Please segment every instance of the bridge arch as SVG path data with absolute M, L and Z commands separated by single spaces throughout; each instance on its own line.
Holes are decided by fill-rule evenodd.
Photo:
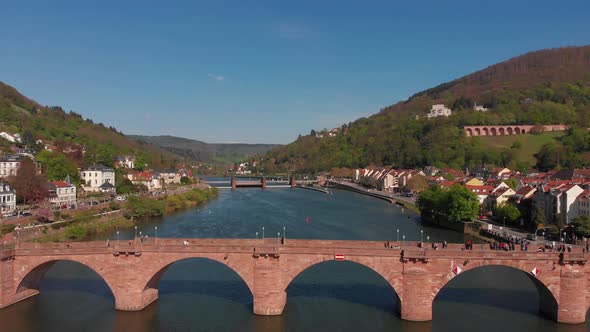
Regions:
M 468 137 L 472 136 L 474 135 L 472 130 L 471 128 L 467 128 L 466 131 Z
M 38 293 L 40 283 L 47 271 L 57 262 L 72 262 L 82 266 L 97 275 L 107 286 L 114 299 L 116 300 L 118 295 L 111 280 L 100 271 L 101 269 L 85 261 L 73 258 L 60 258 L 58 259 L 49 259 L 44 261 L 36 262 L 27 266 L 19 271 L 15 271 L 16 282 L 13 295 L 17 297 L 24 296 L 26 297 L 34 295 Z
M 224 254 L 205 254 L 201 255 L 197 254 L 190 254 L 177 257 L 172 257 L 166 260 L 160 261 L 148 270 L 147 278 L 142 283 L 143 287 L 143 291 L 153 290 L 157 291 L 162 277 L 169 268 L 174 264 L 178 262 L 194 259 L 198 259 L 210 261 L 225 266 L 242 280 L 246 285 L 251 295 L 255 294 L 254 293 L 253 270 L 253 266 L 247 262 L 240 255 Z
M 402 271 L 392 267 L 397 265 L 389 261 L 395 258 L 381 257 L 372 257 L 361 256 L 357 257 L 347 257 L 346 263 L 352 263 L 362 269 L 365 269 L 370 271 L 388 284 L 393 291 L 397 305 L 397 311 L 401 311 L 402 301 L 402 288 L 403 286 Z M 307 260 L 299 260 L 283 265 L 287 267 L 284 271 L 283 276 L 283 288 L 285 293 L 293 281 L 304 272 L 312 268 L 323 264 L 327 262 L 338 263 L 344 263 L 334 261 L 333 256 L 322 257 L 318 256 L 313 259 Z
M 558 320 L 558 308 L 559 306 L 558 295 L 554 293 L 559 285 L 553 286 L 549 285 L 549 279 L 538 278 L 529 273 L 533 266 L 525 266 L 508 261 L 490 263 L 484 261 L 473 264 L 469 263 L 467 266 L 459 265 L 463 270 L 458 276 L 452 272 L 445 274 L 435 286 L 433 292 L 433 304 L 442 290 L 454 280 L 466 279 L 473 276 L 475 271 L 480 271 L 496 267 L 505 268 L 522 273 L 530 280 L 535 287 L 539 296 L 539 311 L 543 314 L 554 320 Z
M 483 135 L 485 136 L 489 136 L 490 134 L 488 127 L 483 127 L 482 132 L 483 130 Z

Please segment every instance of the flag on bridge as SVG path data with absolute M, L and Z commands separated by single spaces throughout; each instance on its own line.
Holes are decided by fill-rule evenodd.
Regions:
M 344 254 L 335 254 L 335 260 L 340 261 L 346 260 L 345 259 Z
M 536 267 L 535 267 L 531 270 L 531 274 L 536 277 L 537 276 L 541 273 L 541 270 Z

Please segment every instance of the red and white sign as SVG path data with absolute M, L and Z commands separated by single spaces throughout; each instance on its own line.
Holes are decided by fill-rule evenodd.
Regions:
M 459 266 L 455 266 L 452 271 L 453 271 L 454 274 L 457 275 L 461 273 L 462 271 L 462 270 Z
M 541 270 L 536 267 L 532 269 L 531 272 L 532 275 L 537 276 L 541 273 Z
M 334 258 L 336 259 L 334 260 L 341 261 L 345 260 L 344 254 L 335 254 Z

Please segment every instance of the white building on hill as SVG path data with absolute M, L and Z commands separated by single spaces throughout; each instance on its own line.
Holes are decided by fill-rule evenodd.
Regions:
M 452 111 L 449 107 L 448 109 L 444 104 L 434 104 L 436 105 L 432 105 L 432 107 L 430 111 L 427 115 L 428 120 L 429 119 L 434 118 L 441 116 L 443 116 L 447 117 L 451 115 L 452 115 Z

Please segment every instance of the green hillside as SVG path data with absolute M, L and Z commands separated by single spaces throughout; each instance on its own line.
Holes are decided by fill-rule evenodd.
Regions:
M 27 147 L 37 151 L 43 149 L 42 144 L 35 144 L 39 140 L 61 149 L 68 147 L 84 147 L 86 153 L 71 154 L 67 155 L 79 165 L 83 164 L 100 163 L 108 165 L 113 163 L 113 156 L 120 154 L 135 154 L 144 157 L 149 163 L 155 167 L 166 165 L 172 162 L 173 155 L 150 145 L 140 143 L 130 139 L 113 127 L 108 127 L 101 123 L 95 123 L 90 119 L 85 119 L 78 113 L 65 111 L 59 106 L 43 106 L 19 93 L 15 88 L 0 82 L 0 131 L 5 131 L 11 134 L 19 133 L 23 141 L 20 147 Z M 0 149 L 5 152 L 11 152 L 11 145 L 9 141 L 0 138 Z
M 536 163 L 536 159 L 534 156 L 541 148 L 545 144 L 559 141 L 555 139 L 563 137 L 565 133 L 563 132 L 546 132 L 548 133 L 536 134 L 528 134 L 505 136 L 492 136 L 472 137 L 471 140 L 480 140 L 483 145 L 498 153 L 499 153 L 508 148 L 513 152 L 513 159 L 519 163 L 527 163 L 532 166 Z
M 343 125 L 336 137 L 317 138 L 312 134 L 300 137 L 293 143 L 273 150 L 267 154 L 265 168 L 279 171 L 288 169 L 306 172 L 315 172 L 338 167 L 364 167 L 368 165 L 387 165 L 403 168 L 419 167 L 429 165 L 462 169 L 466 167 L 473 168 L 483 163 L 507 166 L 524 170 L 534 166 L 543 169 L 560 166 L 586 166 L 586 161 L 582 156 L 590 150 L 588 132 L 576 130 L 560 139 L 547 142 L 541 137 L 531 139 L 519 152 L 511 148 L 513 142 L 507 141 L 505 146 L 501 138 L 493 150 L 487 140 L 476 140 L 465 137 L 462 127 L 467 125 L 562 124 L 580 128 L 590 128 L 590 46 L 581 46 L 535 51 L 503 62 L 474 73 L 418 93 L 406 100 L 385 108 L 378 113 Z M 441 117 L 429 120 L 425 116 L 433 104 L 444 104 L 453 110 L 453 115 L 448 118 Z M 472 110 L 475 103 L 487 107 L 489 112 L 479 112 Z M 537 148 L 542 152 L 534 159 L 530 157 Z

